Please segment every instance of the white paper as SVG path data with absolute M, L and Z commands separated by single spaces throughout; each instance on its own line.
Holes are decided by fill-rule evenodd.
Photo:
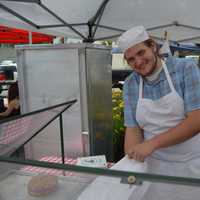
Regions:
M 81 157 L 77 159 L 77 165 L 89 167 L 96 167 L 105 168 L 107 167 L 107 163 L 105 155 L 101 155 L 97 156 L 93 156 L 85 157 Z
M 131 196 L 134 200 L 138 200 L 141 199 L 148 189 L 150 184 L 145 182 L 141 185 L 134 185 L 124 184 L 120 183 L 121 179 L 121 178 L 110 177 L 106 176 L 100 176 L 94 180 L 81 194 L 78 199 L 79 200 L 110 200 L 128 200 Z M 144 163 L 138 162 L 125 156 L 124 158 L 123 158 L 110 169 L 117 170 L 135 172 L 146 172 L 147 170 L 147 165 L 144 161 Z

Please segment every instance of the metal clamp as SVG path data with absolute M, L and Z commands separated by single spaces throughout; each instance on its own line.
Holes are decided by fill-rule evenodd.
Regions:
M 141 185 L 142 183 L 142 181 L 138 180 L 137 180 L 135 176 L 129 176 L 127 177 L 122 177 L 120 183 L 124 184 L 135 185 Z

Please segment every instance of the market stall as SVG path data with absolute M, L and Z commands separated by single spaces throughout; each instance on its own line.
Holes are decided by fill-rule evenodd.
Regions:
M 110 50 L 105 48 L 94 45 L 83 44 L 75 48 L 67 45 L 59 46 L 18 47 L 18 62 L 21 69 L 19 80 L 21 84 L 22 109 L 26 112 L 54 104 L 75 96 L 78 100 L 65 120 L 72 129 L 65 132 L 64 139 L 69 142 L 66 148 L 67 155 L 82 156 L 85 152 L 80 149 L 82 142 L 81 137 L 83 133 L 89 137 L 89 154 L 104 153 L 109 159 L 112 149 L 110 145 L 111 125 L 111 105 L 107 106 L 106 102 L 111 102 L 111 85 Z M 170 40 L 179 42 L 184 41 L 193 41 L 198 42 L 199 38 L 200 26 L 198 18 L 191 13 L 198 13 L 199 1 L 193 0 L 189 2 L 180 0 L 176 1 L 161 1 L 157 0 L 151 1 L 135 1 L 105 0 L 69 1 L 60 1 L 60 4 L 52 0 L 30 0 L 5 0 L 0 2 L 0 22 L 5 24 L 14 25 L 32 30 L 40 30 L 51 33 L 55 32 L 63 36 L 71 36 L 79 38 L 86 42 L 91 42 L 102 39 L 112 39 L 118 37 L 122 32 L 135 25 L 142 24 L 147 28 L 152 37 L 162 41 L 165 30 L 170 34 Z M 111 169 L 87 168 L 80 166 L 29 160 L 24 160 L 2 157 L 0 161 L 3 163 L 1 169 L 3 173 L 1 184 L 1 197 L 10 199 L 15 198 L 11 195 L 18 193 L 18 198 L 25 199 L 32 198 L 27 190 L 32 174 L 20 173 L 21 165 L 35 166 L 76 172 L 80 174 L 74 177 L 58 177 L 58 190 L 47 198 L 60 199 L 64 198 L 73 199 L 98 199 L 102 200 L 123 199 L 154 199 L 155 193 L 150 189 L 159 185 L 162 189 L 156 198 L 162 200 L 162 194 L 168 191 L 173 191 L 174 199 L 178 199 L 178 195 L 183 196 L 187 199 L 199 199 L 199 174 L 194 177 L 185 174 L 186 177 L 178 176 L 183 167 L 181 161 L 176 169 L 170 164 L 170 169 L 177 177 L 160 174 L 150 174 L 146 162 L 138 163 L 125 157 Z M 52 150 L 57 153 L 53 145 L 46 138 L 50 138 L 54 141 L 56 123 L 37 141 L 31 141 L 33 149 L 31 153 L 41 155 L 43 149 L 37 147 L 47 147 L 45 152 Z M 11 164 L 9 168 L 7 163 L 17 163 L 17 168 Z M 59 74 L 55 67 L 61 67 Z M 8 184 L 12 185 L 11 190 L 7 189 Z M 99 91 L 105 92 L 99 96 Z M 87 175 L 79 175 L 85 172 Z

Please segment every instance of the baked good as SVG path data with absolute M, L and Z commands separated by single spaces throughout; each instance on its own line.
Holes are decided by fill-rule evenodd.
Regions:
M 46 175 L 40 174 L 31 178 L 31 179 L 28 183 L 27 190 L 28 188 L 28 193 L 29 195 L 38 197 L 39 196 L 43 196 L 47 195 L 52 192 L 55 191 L 58 185 L 58 178 L 56 176 L 50 175 Z

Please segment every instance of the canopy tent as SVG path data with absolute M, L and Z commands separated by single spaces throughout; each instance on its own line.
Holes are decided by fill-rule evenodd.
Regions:
M 145 25 L 151 36 L 161 41 L 166 30 L 170 40 L 180 42 L 185 41 L 196 42 L 200 42 L 200 26 L 199 13 L 200 1 L 198 0 L 145 0 L 74 0 L 61 0 L 57 1 L 53 0 L 0 0 L 0 23 L 3 24 L 26 28 L 34 31 L 38 30 L 49 33 L 58 34 L 64 36 L 71 36 L 80 38 L 88 42 L 92 42 L 96 40 L 105 39 L 116 38 L 124 31 L 135 25 Z
M 29 31 L 24 30 L 20 29 L 12 28 L 0 25 L 0 43 L 19 44 L 25 44 L 29 43 L 30 35 Z M 31 32 L 31 43 L 51 43 L 53 40 L 54 36 L 52 36 L 44 34 L 33 32 Z

